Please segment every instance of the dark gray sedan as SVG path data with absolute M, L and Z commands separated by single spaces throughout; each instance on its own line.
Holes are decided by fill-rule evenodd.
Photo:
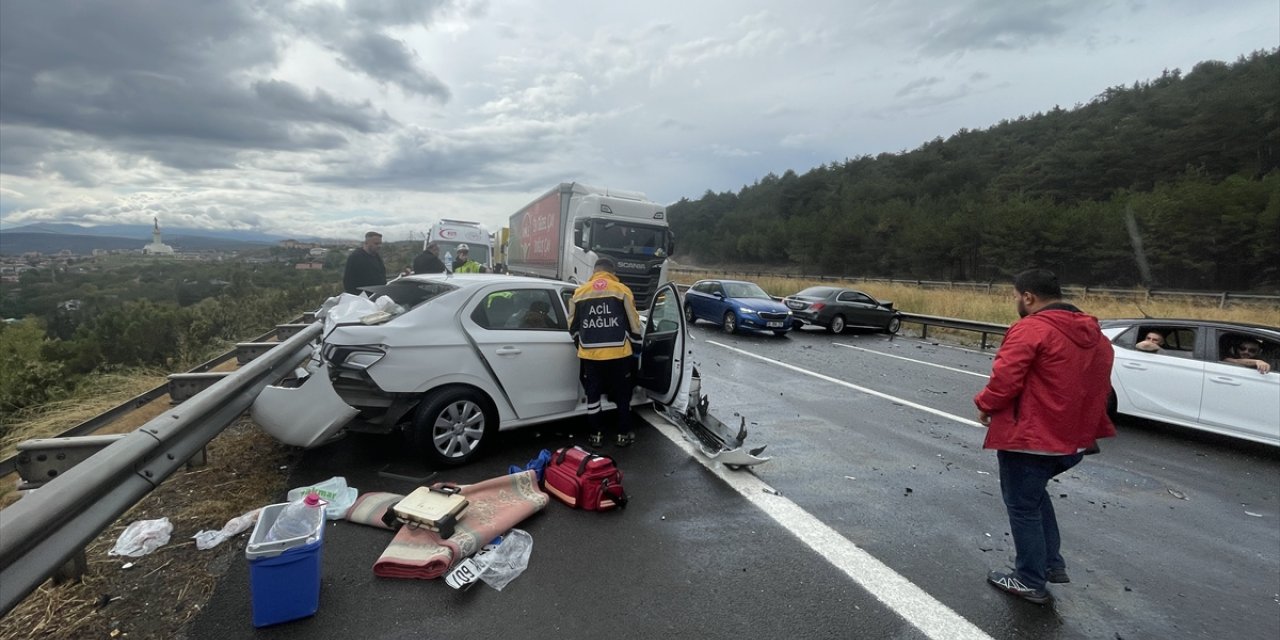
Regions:
M 836 334 L 842 333 L 847 327 L 861 327 L 874 329 L 891 334 L 897 333 L 901 324 L 901 314 L 893 308 L 892 302 L 882 302 L 863 292 L 827 286 L 814 286 L 784 298 L 783 302 L 793 313 L 793 317 L 804 324 L 821 326 Z

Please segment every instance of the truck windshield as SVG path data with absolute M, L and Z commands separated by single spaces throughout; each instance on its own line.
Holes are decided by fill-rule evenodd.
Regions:
M 591 249 L 597 251 L 603 250 L 611 252 L 662 257 L 666 255 L 666 244 L 667 228 L 644 226 L 612 221 L 596 221 L 593 226 L 591 238 Z
M 489 264 L 489 246 L 476 243 L 467 243 L 469 251 L 469 259 L 484 265 Z M 452 259 L 456 254 L 456 249 L 460 242 L 437 241 L 439 248 L 439 255 L 443 261 L 446 257 Z

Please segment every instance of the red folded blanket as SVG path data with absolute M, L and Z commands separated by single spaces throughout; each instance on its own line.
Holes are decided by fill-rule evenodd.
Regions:
M 400 527 L 391 543 L 374 564 L 375 576 L 391 578 L 435 579 L 446 573 L 455 562 L 473 554 L 488 542 L 546 506 L 549 497 L 537 486 L 536 472 L 529 470 L 459 487 L 469 502 L 451 537 L 446 539 L 425 528 Z M 392 493 L 372 492 L 361 495 L 346 514 L 347 521 L 383 528 L 382 516 L 404 496 Z

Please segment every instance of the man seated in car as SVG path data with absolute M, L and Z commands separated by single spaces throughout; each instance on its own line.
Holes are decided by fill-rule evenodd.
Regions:
M 1164 346 L 1165 342 L 1164 335 L 1156 331 L 1147 331 L 1145 339 L 1135 344 L 1135 349 L 1147 352 L 1157 352 Z
M 524 313 L 520 323 L 520 328 L 556 328 L 556 322 L 549 314 L 549 305 L 543 301 L 534 301 L 528 310 Z
M 1271 370 L 1270 364 L 1258 357 L 1262 352 L 1262 342 L 1252 338 L 1244 338 L 1239 341 L 1229 348 L 1226 356 L 1222 357 L 1222 361 L 1247 367 L 1256 368 L 1259 373 L 1266 374 Z

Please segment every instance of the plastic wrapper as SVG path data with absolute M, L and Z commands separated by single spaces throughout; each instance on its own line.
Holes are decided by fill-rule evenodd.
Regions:
M 109 551 L 107 555 L 118 556 L 140 557 L 147 555 L 169 542 L 173 527 L 167 517 L 158 519 L 135 521 L 126 527 L 119 537 L 114 547 Z
M 475 558 L 475 563 L 480 567 L 479 578 L 491 587 L 500 591 L 523 572 L 527 568 L 533 545 L 531 534 L 519 529 L 513 529 L 504 535 L 502 541 L 496 548 Z
M 327 502 L 325 512 L 327 520 L 338 520 L 344 518 L 346 513 L 355 502 L 359 494 L 356 488 L 348 487 L 345 478 L 341 476 L 336 476 L 318 484 L 295 488 L 289 491 L 287 495 L 287 501 L 295 502 L 309 493 L 314 492 Z
M 203 530 L 193 536 L 197 549 L 204 550 L 214 548 L 226 540 L 240 533 L 250 530 L 256 522 L 261 512 L 261 508 L 250 511 L 229 520 L 221 530 Z

